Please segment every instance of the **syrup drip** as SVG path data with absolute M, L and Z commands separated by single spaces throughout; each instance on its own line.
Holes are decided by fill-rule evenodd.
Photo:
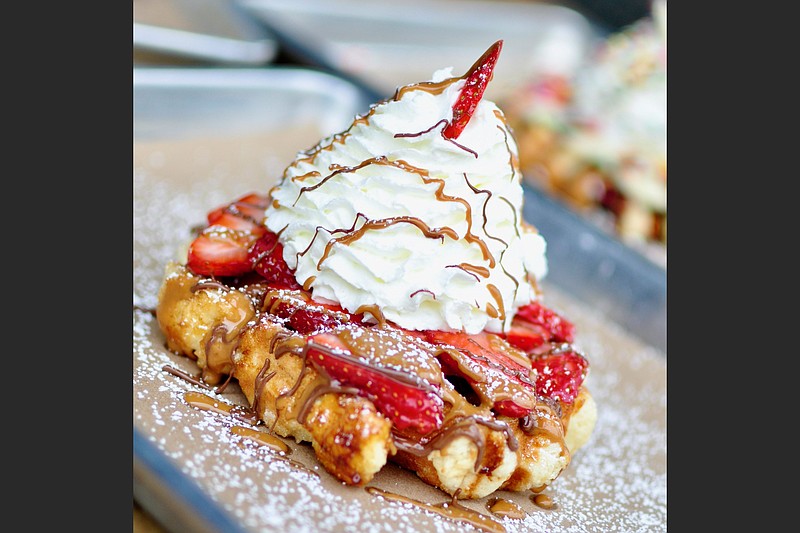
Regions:
M 231 426 L 231 432 L 252 442 L 259 446 L 265 446 L 277 452 L 287 455 L 291 453 L 291 448 L 285 443 L 279 439 L 267 433 L 242 426 Z
M 170 365 L 164 365 L 161 369 L 195 385 L 203 388 L 209 390 L 214 390 L 214 388 L 204 382 L 199 378 L 191 375 L 185 372 Z
M 203 393 L 189 391 L 184 394 L 184 400 L 190 405 L 199 409 L 233 417 L 246 423 L 254 426 L 258 424 L 259 420 L 254 411 L 248 408 L 219 401 Z
M 365 490 L 369 493 L 373 495 L 379 496 L 387 500 L 411 505 L 429 511 L 446 518 L 460 522 L 464 522 L 483 531 L 490 533 L 505 533 L 506 529 L 502 524 L 489 516 L 473 510 L 459 504 L 455 500 L 448 502 L 444 502 L 437 504 L 428 504 L 418 500 L 393 493 L 374 487 L 366 487 Z
M 238 444 L 239 447 L 245 449 L 250 445 L 255 444 L 258 450 L 269 449 L 268 456 L 269 460 L 282 462 L 290 466 L 295 470 L 304 472 L 314 477 L 319 478 L 319 474 L 297 461 L 288 458 L 284 456 L 292 451 L 287 445 L 276 438 L 274 443 L 269 439 L 269 435 L 240 426 L 235 426 L 231 428 L 231 432 L 242 437 Z M 259 435 L 253 437 L 252 433 L 258 433 Z M 282 451 L 285 446 L 288 452 Z
M 521 519 L 525 518 L 527 514 L 521 507 L 512 501 L 501 498 L 491 498 L 487 503 L 487 509 L 493 514 L 502 518 Z
M 539 507 L 545 509 L 552 509 L 555 505 L 551 498 L 548 495 L 540 493 L 531 496 L 530 498 L 533 503 Z

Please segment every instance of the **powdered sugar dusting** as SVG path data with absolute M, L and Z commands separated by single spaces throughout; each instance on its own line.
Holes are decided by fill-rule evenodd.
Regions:
M 293 450 L 288 458 L 302 464 L 318 475 L 299 469 L 264 448 L 251 447 L 231 431 L 236 419 L 193 408 L 182 399 L 187 390 L 215 395 L 161 369 L 166 363 L 194 375 L 199 371 L 191 360 L 168 352 L 153 315 L 136 309 L 133 314 L 133 371 L 134 428 L 157 447 L 187 477 L 198 483 L 204 492 L 247 531 L 284 530 L 295 532 L 362 531 L 395 533 L 425 531 L 450 532 L 474 530 L 472 526 L 448 520 L 412 506 L 388 502 L 359 488 L 343 486 L 317 464 L 311 447 L 284 439 Z M 529 492 L 518 494 L 501 491 L 492 496 L 511 499 L 529 513 L 525 520 L 495 518 L 510 532 L 666 531 L 666 358 L 663 354 L 641 342 L 582 303 L 544 283 L 545 303 L 576 323 L 578 344 L 591 362 L 587 384 L 598 406 L 598 421 L 589 443 L 575 453 L 569 467 L 545 492 L 556 504 L 552 510 L 541 509 L 532 503 Z M 139 146 L 134 176 L 134 305 L 153 309 L 166 264 L 190 238 L 190 228 L 202 222 L 207 211 L 252 190 L 267 190 L 269 179 L 256 176 L 279 176 L 281 164 L 260 160 L 253 179 L 232 178 L 230 167 L 208 163 L 218 160 L 206 150 L 180 151 L 170 145 Z M 423 483 L 411 473 L 388 464 L 369 485 L 431 503 L 449 501 L 449 496 Z M 231 386 L 218 396 L 221 401 L 247 405 L 237 386 Z M 487 499 L 460 503 L 488 516 Z M 182 172 L 192 179 L 175 179 Z

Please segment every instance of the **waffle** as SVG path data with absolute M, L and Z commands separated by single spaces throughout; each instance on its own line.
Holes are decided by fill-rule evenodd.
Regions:
M 594 401 L 586 386 L 581 387 L 575 400 L 569 404 L 538 397 L 530 415 L 519 418 L 498 415 L 460 382 L 446 376 L 438 360 L 444 349 L 390 324 L 364 324 L 353 322 L 347 314 L 314 304 L 302 290 L 275 289 L 256 279 L 216 279 L 193 274 L 184 264 L 168 263 L 159 293 L 156 316 L 169 350 L 195 360 L 204 381 L 213 386 L 229 378 L 237 380 L 248 402 L 264 425 L 277 435 L 312 445 L 319 462 L 329 473 L 347 485 L 364 486 L 390 461 L 416 473 L 421 480 L 461 499 L 483 498 L 497 490 L 520 491 L 548 486 L 568 467 L 572 455 L 589 440 L 597 416 Z M 368 339 L 371 346 L 390 347 L 413 356 L 385 358 L 378 348 L 370 353 L 365 364 L 419 377 L 435 386 L 444 406 L 441 427 L 424 435 L 412 428 L 399 429 L 362 390 L 337 381 L 309 360 L 309 335 L 294 331 L 284 311 L 289 303 L 296 309 L 322 310 L 332 319 L 319 330 L 346 339 Z

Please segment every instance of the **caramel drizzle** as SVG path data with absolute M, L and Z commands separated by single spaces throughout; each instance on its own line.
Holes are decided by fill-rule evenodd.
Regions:
M 359 315 L 363 314 L 368 313 L 374 317 L 380 327 L 385 326 L 387 322 L 385 316 L 382 312 L 380 308 L 377 304 L 365 304 L 358 307 L 354 314 Z
M 270 460 L 277 460 L 289 465 L 296 470 L 302 471 L 314 477 L 319 478 L 318 474 L 303 464 L 287 457 L 291 453 L 291 449 L 282 441 L 268 434 L 240 426 L 233 426 L 230 432 L 242 438 L 239 442 L 239 447 L 246 448 L 245 442 L 256 444 L 260 450 L 266 448 L 276 453 L 269 453 Z
M 397 449 L 416 456 L 425 457 L 435 450 L 440 450 L 444 448 L 453 440 L 459 436 L 463 436 L 473 441 L 478 450 L 477 456 L 474 465 L 474 471 L 478 472 L 485 453 L 485 437 L 476 425 L 483 425 L 495 431 L 502 431 L 505 435 L 509 450 L 516 451 L 519 445 L 517 440 L 507 423 L 478 415 L 467 415 L 459 418 L 447 424 L 430 438 L 424 438 L 418 442 L 412 441 L 399 435 L 393 435 L 393 440 Z
M 304 339 L 295 336 L 288 332 L 280 331 L 271 339 L 269 351 L 274 354 L 276 361 L 288 353 L 304 358 L 303 369 L 294 384 L 289 388 L 276 396 L 273 405 L 274 412 L 276 416 L 270 428 L 272 432 L 277 424 L 281 400 L 292 396 L 298 389 L 306 373 L 305 355 L 301 352 L 299 344 L 304 343 Z M 275 376 L 276 372 L 268 372 L 271 366 L 271 360 L 267 357 L 254 382 L 254 395 L 253 408 L 258 413 L 262 413 L 261 399 L 264 395 L 264 390 L 268 382 Z
M 483 278 L 488 278 L 490 273 L 488 269 L 484 267 L 480 267 L 466 263 L 462 263 L 460 264 L 446 265 L 445 268 L 457 268 L 464 271 L 468 274 L 472 275 L 479 282 L 480 280 L 479 275 L 485 277 Z
M 465 172 L 464 179 L 469 188 L 476 194 L 486 194 L 487 196 L 482 209 L 482 213 L 484 221 L 482 228 L 485 234 L 490 238 L 503 244 L 505 248 L 500 255 L 499 264 L 504 274 L 514 283 L 515 287 L 514 298 L 516 299 L 520 285 L 519 280 L 508 272 L 505 267 L 502 260 L 505 253 L 508 248 L 508 244 L 504 240 L 489 234 L 486 228 L 488 221 L 488 217 L 486 211 L 489 201 L 493 195 L 492 191 L 478 189 L 471 184 Z M 517 227 L 517 213 L 510 201 L 504 197 L 498 197 L 504 201 L 511 207 L 514 218 L 514 226 Z M 529 275 L 527 269 L 523 266 L 527 278 Z M 517 236 L 521 237 L 518 230 L 516 230 Z
M 401 87 L 397 89 L 393 98 L 395 101 L 399 100 L 408 92 L 415 90 L 419 90 L 430 94 L 437 95 L 443 93 L 445 89 L 453 83 L 463 79 L 463 76 L 450 78 L 437 82 L 425 81 L 414 84 Z
M 459 522 L 463 522 L 469 524 L 478 529 L 490 533 L 505 533 L 506 529 L 501 523 L 486 515 L 468 508 L 457 503 L 455 498 L 449 502 L 446 501 L 438 504 L 428 504 L 419 500 L 397 494 L 375 487 L 370 486 L 364 489 L 369 493 L 381 497 L 387 500 L 410 505 L 432 512 L 440 516 Z
M 512 501 L 497 497 L 495 497 L 488 500 L 486 507 L 493 514 L 504 518 L 519 519 L 526 518 L 527 514 L 521 507 Z
M 367 166 L 374 164 L 385 164 L 387 160 L 385 156 L 377 156 L 379 157 L 370 158 L 355 166 L 348 167 L 337 165 L 330 165 L 333 172 L 326 176 L 316 184 L 311 186 L 303 187 L 301 189 L 292 205 L 295 206 L 303 194 L 307 192 L 311 192 L 317 189 L 326 183 L 335 176 L 342 173 L 352 173 Z
M 458 235 L 453 229 L 448 227 L 438 228 L 431 228 L 424 222 L 416 217 L 404 216 L 392 217 L 384 219 L 370 220 L 362 213 L 358 213 L 356 217 L 362 217 L 366 220 L 358 230 L 351 231 L 340 237 L 332 237 L 326 244 L 325 249 L 320 259 L 317 264 L 317 270 L 321 270 L 321 265 L 330 253 L 332 247 L 336 244 L 340 244 L 348 246 L 362 237 L 368 231 L 388 228 L 396 224 L 404 223 L 413 225 L 419 229 L 426 238 L 443 239 L 448 236 L 454 240 L 458 240 Z
M 244 422 L 254 426 L 259 423 L 259 417 L 252 409 L 239 405 L 234 405 L 219 401 L 203 393 L 189 391 L 184 393 L 184 400 L 191 406 L 199 409 L 233 417 Z
M 502 295 L 495 285 L 491 284 L 487 284 L 487 289 L 492 296 L 495 300 L 499 308 L 494 310 L 496 314 L 496 317 L 503 321 L 504 321 L 506 317 L 506 313 Z
M 238 322 L 231 323 L 227 321 L 224 323 L 216 325 L 212 330 L 205 343 L 206 366 L 210 371 L 227 373 L 227 367 L 231 362 L 233 353 L 239 345 L 240 337 L 236 331 L 246 320 L 243 315 Z
M 317 171 L 315 170 L 302 175 L 295 176 L 290 179 L 293 181 L 304 181 L 308 179 L 314 177 L 318 177 L 322 175 Z
M 468 227 L 463 239 L 470 243 L 478 245 L 484 259 L 489 262 L 489 268 L 494 268 L 496 261 L 485 242 L 479 237 L 473 233 L 473 226 L 471 205 L 463 198 L 444 194 L 445 182 L 442 178 L 431 178 L 426 170 L 415 167 L 402 160 L 390 161 L 384 155 L 366 160 L 355 167 L 348 167 L 332 166 L 335 171 L 313 186 L 303 187 L 295 201 L 295 205 L 303 193 L 312 191 L 319 187 L 336 175 L 343 172 L 354 172 L 369 165 L 382 165 L 391 166 L 407 172 L 417 174 L 425 184 L 435 183 L 437 187 L 435 193 L 437 200 L 445 202 L 457 202 L 464 206 L 466 212 L 465 219 Z M 331 234 L 361 232 L 359 236 L 365 232 L 364 226 L 358 230 L 354 229 L 358 221 L 358 215 L 351 228 L 331 230 L 323 227 L 317 227 L 314 236 L 308 246 L 298 256 L 305 255 L 313 244 L 321 229 Z M 425 225 L 423 230 L 423 222 L 415 217 L 396 217 L 413 223 L 419 227 L 428 238 L 432 237 L 426 230 L 436 232 Z M 383 223 L 392 219 L 370 221 L 365 215 L 359 214 L 367 221 L 365 226 L 373 226 L 366 228 L 384 227 Z M 453 231 L 451 237 L 458 240 L 458 235 Z M 325 255 L 326 257 L 331 246 L 329 241 Z M 450 228 L 444 228 L 440 231 L 452 231 Z M 437 238 L 440 236 L 435 234 L 432 238 Z M 484 219 L 485 217 L 485 204 L 484 206 Z M 318 265 L 318 270 L 322 261 Z
M 564 436 L 564 427 L 561 416 L 561 410 L 559 406 L 553 407 L 554 401 L 548 398 L 543 397 L 539 397 L 537 404 L 532 411 L 519 420 L 519 428 L 526 434 L 531 435 L 542 434 L 548 437 L 551 441 L 555 442 L 562 441 Z
M 295 256 L 296 264 L 299 264 L 299 258 L 306 255 L 313 245 L 320 231 L 324 231 L 331 235 L 335 233 L 345 233 L 354 231 L 360 217 L 366 218 L 365 216 L 358 212 L 349 230 L 341 228 L 333 230 L 329 230 L 322 226 L 316 226 L 314 235 L 305 249 L 298 252 Z
M 230 432 L 260 446 L 265 446 L 274 451 L 287 455 L 292 451 L 286 443 L 279 439 L 265 432 L 242 426 L 234 426 L 230 428 Z
M 420 169 L 415 169 L 422 179 L 425 184 L 435 183 L 439 184 L 435 192 L 437 200 L 442 201 L 457 202 L 464 206 L 466 212 L 465 219 L 467 223 L 467 230 L 463 238 L 471 244 L 477 244 L 480 248 L 482 253 L 483 259 L 489 262 L 489 268 L 494 268 L 496 262 L 486 243 L 472 231 L 473 225 L 472 209 L 470 204 L 466 199 L 444 194 L 445 182 L 442 178 L 430 178 L 427 171 Z M 398 161 L 405 166 L 411 166 L 403 161 Z
M 315 386 L 310 387 L 310 391 L 305 395 L 300 404 L 301 406 L 295 417 L 299 424 L 305 424 L 308 414 L 316 400 L 322 396 L 329 393 L 340 394 L 345 394 L 355 396 L 359 394 L 359 388 L 342 386 L 331 381 L 329 376 L 322 370 L 319 375 L 324 375 L 324 379 L 328 380 L 328 384 L 320 383 Z
M 220 290 L 224 292 L 228 292 L 232 289 L 228 286 L 214 279 L 205 279 L 198 282 L 190 288 L 190 293 L 195 293 L 201 290 Z
M 310 149 L 302 152 L 306 157 L 297 160 L 291 165 L 294 166 L 301 162 L 313 164 L 317 156 L 324 151 L 331 151 L 334 144 L 344 144 L 346 140 L 351 134 L 351 130 L 357 125 L 362 124 L 366 126 L 369 125 L 369 118 L 374 112 L 374 107 L 366 114 L 356 118 L 348 129 L 343 132 L 338 133 L 329 138 L 330 142 L 327 146 L 322 144 L 326 139 L 321 140 L 317 145 Z

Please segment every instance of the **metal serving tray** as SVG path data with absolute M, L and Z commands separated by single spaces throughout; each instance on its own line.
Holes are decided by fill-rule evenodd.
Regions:
M 155 65 L 162 64 L 173 65 L 198 63 L 203 65 L 244 67 L 265 65 L 274 60 L 278 47 L 276 40 L 270 32 L 241 11 L 232 0 L 137 0 L 133 5 L 133 31 L 134 65 Z
M 497 101 L 509 91 L 542 71 L 570 74 L 579 66 L 598 32 L 581 14 L 565 6 L 545 3 L 493 0 L 407 0 L 400 4 L 392 0 L 374 0 L 366 4 L 358 0 L 234 0 L 245 10 L 261 21 L 278 38 L 288 51 L 315 65 L 323 65 L 358 79 L 382 94 L 391 95 L 398 86 L 429 79 L 435 70 L 449 66 L 454 67 L 456 75 L 461 74 L 496 40 L 504 39 L 503 55 L 496 68 L 493 81 L 487 89 L 487 96 Z
M 342 130 L 372 103 L 359 87 L 332 75 L 306 69 L 270 67 L 262 69 L 134 68 L 134 113 L 133 446 L 134 498 L 169 531 L 235 532 L 252 533 L 266 530 L 321 533 L 343 531 L 401 533 L 421 531 L 462 532 L 466 525 L 384 502 L 361 489 L 340 485 L 318 465 L 309 446 L 291 442 L 292 459 L 310 468 L 318 477 L 293 470 L 256 450 L 243 449 L 230 433 L 230 422 L 185 404 L 183 393 L 198 388 L 161 370 L 165 363 L 196 375 L 195 363 L 168 351 L 152 313 L 166 262 L 179 256 L 193 228 L 212 208 L 253 190 L 266 191 L 296 154 L 328 135 Z M 575 464 L 548 489 L 560 508 L 556 511 L 538 510 L 525 496 L 502 494 L 530 510 L 527 520 L 505 524 L 509 533 L 551 531 L 666 530 L 666 273 L 573 213 L 526 186 L 524 218 L 538 227 L 548 242 L 550 271 L 544 293 L 577 322 L 593 368 L 587 381 L 598 404 L 599 419 L 591 442 L 574 457 Z M 441 492 L 420 482 L 414 474 L 388 464 L 371 485 L 433 503 L 447 500 Z M 247 405 L 237 385 L 220 394 L 220 401 Z M 476 510 L 486 512 L 485 501 L 463 502 Z

